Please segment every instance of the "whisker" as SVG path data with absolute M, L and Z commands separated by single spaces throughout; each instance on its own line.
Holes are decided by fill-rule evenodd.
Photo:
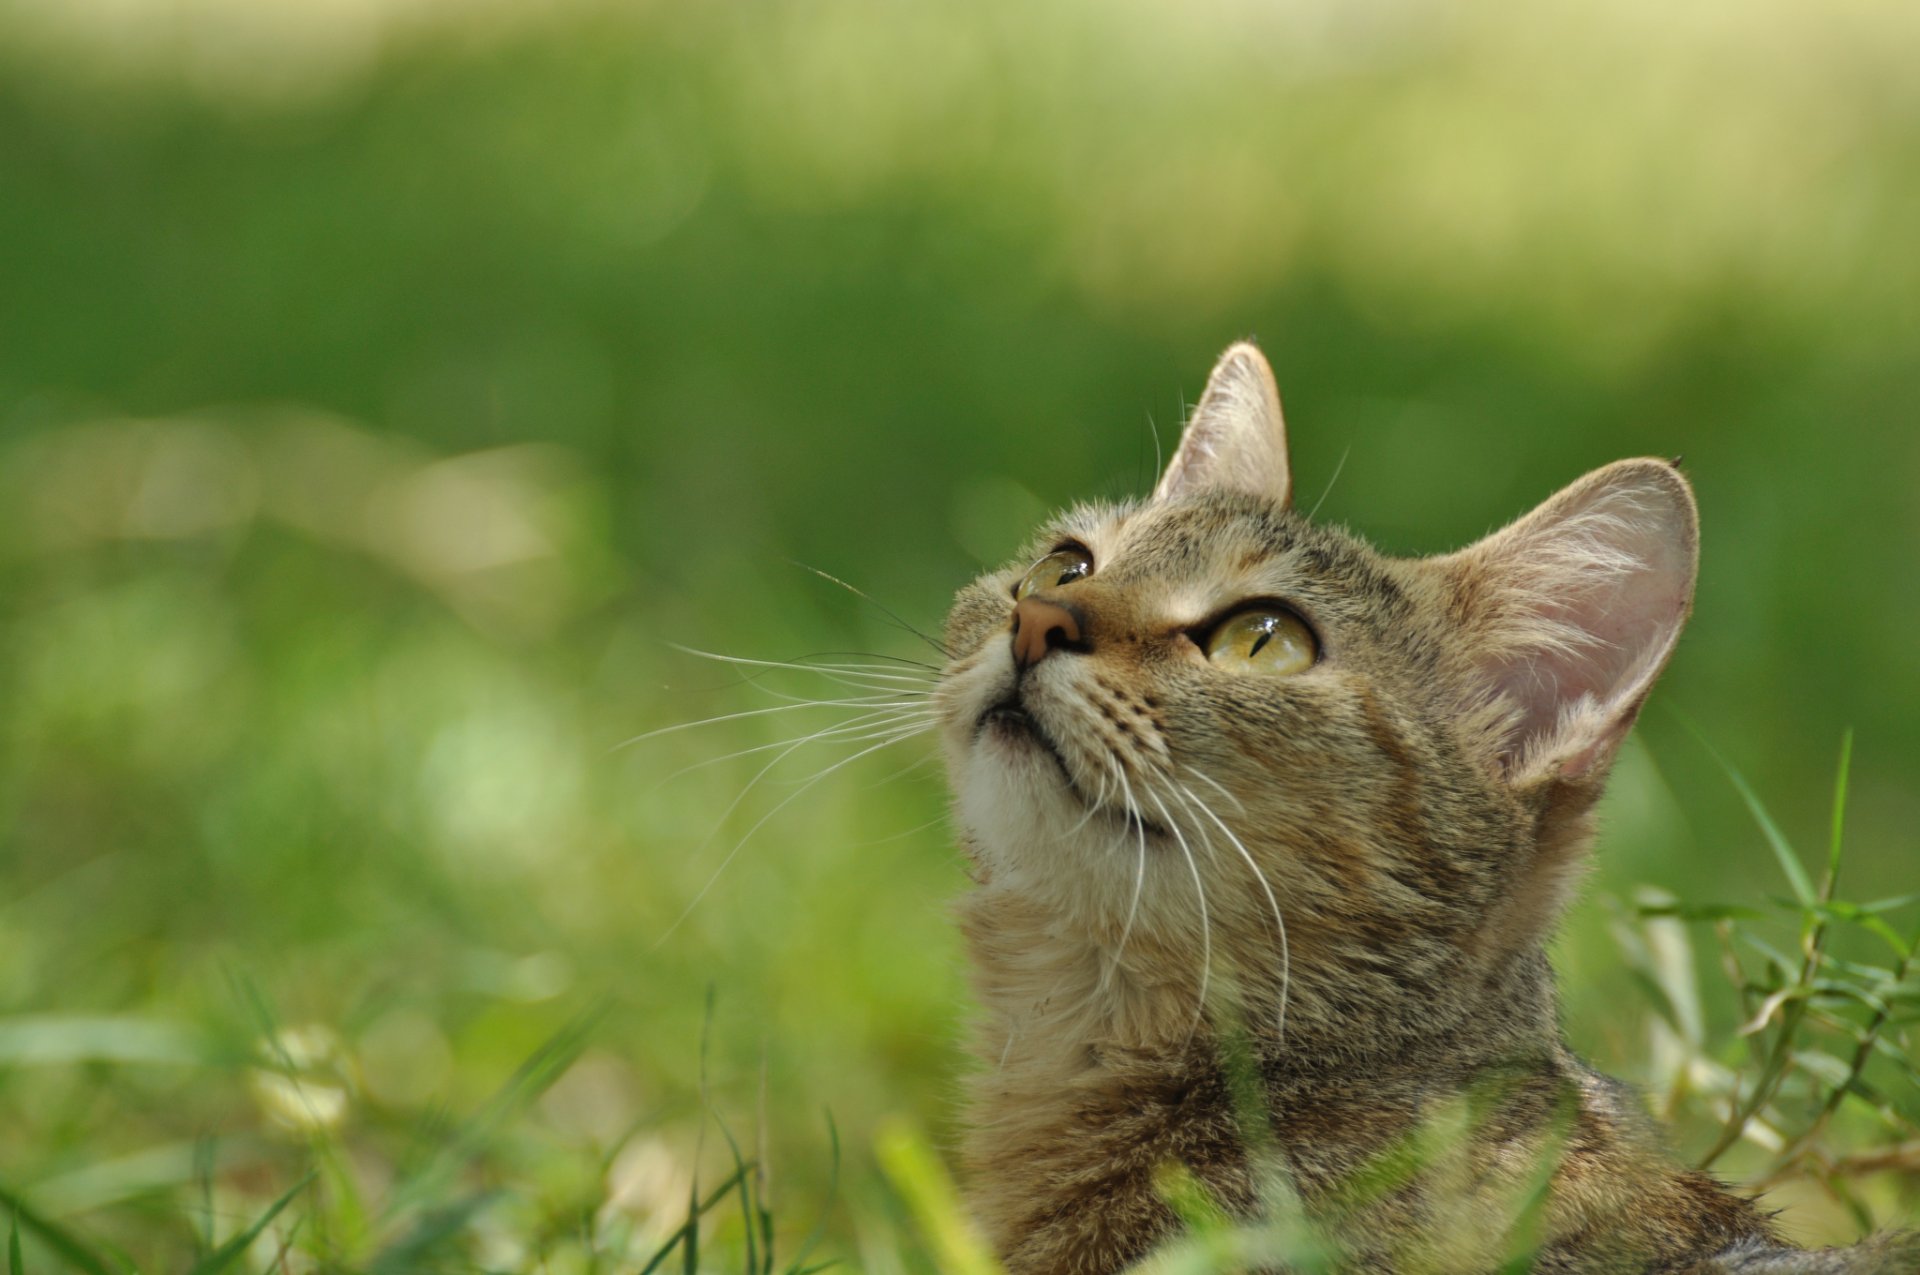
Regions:
M 902 684 L 918 686 L 932 685 L 933 677 L 891 669 L 878 672 L 859 672 L 854 666 L 824 665 L 726 655 L 677 644 L 668 644 L 674 649 L 685 654 L 738 667 L 805 672 L 835 680 L 841 677 L 867 680 L 877 683 Z
M 934 666 L 912 661 L 894 663 L 830 660 L 814 657 L 802 657 L 790 662 L 799 668 L 858 672 L 871 676 L 929 684 L 938 681 L 940 670 Z
M 848 706 L 859 707 L 858 703 L 851 702 L 861 699 L 874 700 L 897 696 L 906 702 L 931 701 L 932 691 L 909 690 L 896 687 L 870 688 L 870 693 L 864 697 L 848 697 Z M 804 695 L 790 693 L 762 683 L 754 688 L 759 692 L 770 697 L 797 704 L 838 704 L 838 701 L 817 699 Z
M 835 725 L 788 743 L 770 760 L 757 771 L 724 810 L 711 831 L 689 857 L 689 861 L 697 859 L 720 833 L 734 812 L 761 781 L 791 754 L 820 737 L 845 728 Z M 926 729 L 925 724 L 916 729 Z
M 1307 519 L 1311 521 L 1330 493 L 1341 474 L 1351 452 L 1350 446 L 1344 450 L 1334 471 L 1320 497 L 1307 515 Z
M 863 842 L 857 843 L 857 848 L 869 848 L 905 839 L 940 825 L 945 821 L 946 816 L 942 815 L 910 828 L 878 838 Z
M 661 778 L 660 783 L 715 765 L 743 757 L 784 748 L 791 751 L 807 744 L 858 742 L 877 736 L 878 732 L 909 722 L 923 719 L 930 723 L 934 716 L 930 713 L 906 713 L 889 710 L 857 716 L 848 721 L 793 739 L 764 743 L 692 763 Z M 869 730 L 876 734 L 860 734 Z
M 912 701 L 894 701 L 890 693 L 834 700 L 804 700 L 799 702 L 736 712 L 670 725 L 636 735 L 613 746 L 616 751 L 648 740 L 683 731 L 724 722 L 813 708 L 911 707 Z
M 1144 816 L 1136 804 L 1122 765 L 1116 759 L 1109 757 L 1116 777 L 1121 785 L 1124 808 L 1132 818 L 1138 850 L 1136 880 L 1126 920 L 1112 959 L 1111 969 L 1116 970 L 1123 955 L 1136 919 L 1143 892 L 1146 863 Z
M 896 691 L 903 694 L 925 695 L 930 693 L 931 683 L 924 679 L 896 674 L 830 671 L 821 666 L 794 666 L 832 683 L 854 689 L 876 691 Z
M 1165 804 L 1156 793 L 1149 791 L 1148 795 L 1152 798 L 1166 822 L 1165 826 L 1172 832 L 1186 859 L 1195 885 L 1202 932 L 1202 972 L 1194 1019 L 1189 1032 L 1189 1038 L 1198 1030 L 1205 1014 L 1211 971 L 1210 922 L 1202 879 L 1196 861 L 1178 824 L 1172 817 Z
M 655 942 L 650 950 L 656 950 L 671 937 L 692 913 L 754 834 L 782 810 L 830 775 L 872 753 L 926 730 L 926 725 L 919 725 L 895 733 L 823 769 L 766 813 L 747 830 L 678 917 Z
M 1233 803 L 1237 811 L 1242 814 L 1246 813 L 1244 804 L 1237 796 L 1214 780 L 1208 775 L 1189 764 L 1183 764 L 1182 768 L 1188 773 L 1210 785 Z
M 924 641 L 944 657 L 950 659 L 952 654 L 943 644 L 910 624 L 897 614 L 857 587 L 822 570 L 794 560 L 788 560 L 795 565 L 847 590 L 879 610 L 901 628 Z
M 862 791 L 869 791 L 880 788 L 929 765 L 939 759 L 933 756 L 924 756 L 919 759 L 894 771 L 869 785 Z M 923 826 L 930 826 L 941 821 L 942 816 Z
M 1108 786 L 1106 777 L 1104 773 L 1099 776 L 1100 784 L 1098 794 L 1087 805 L 1082 817 L 1075 825 L 1060 836 L 1058 840 L 1065 840 L 1077 835 L 1104 806 L 1107 799 Z
M 825 651 L 798 658 L 804 661 L 827 656 L 850 656 L 880 661 L 893 666 L 903 665 L 925 670 L 930 674 L 937 676 L 941 671 L 939 666 L 905 657 L 882 653 L 855 651 Z
M 1282 911 L 1269 881 L 1240 840 L 1214 812 L 1189 789 L 1175 781 L 1176 787 L 1186 794 L 1187 798 L 1218 827 L 1238 851 L 1266 895 L 1274 918 L 1281 951 L 1281 983 L 1277 1016 L 1276 1033 L 1283 1036 L 1290 989 L 1290 947 Z

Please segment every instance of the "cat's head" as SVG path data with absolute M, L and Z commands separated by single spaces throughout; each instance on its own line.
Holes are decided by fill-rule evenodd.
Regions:
M 950 660 L 937 696 L 959 823 L 982 885 L 974 909 L 975 940 L 1080 945 L 1100 964 L 1099 983 L 1166 989 L 1167 1000 L 1196 1005 L 1203 984 L 1233 985 L 1251 1008 L 1280 1006 L 1300 1031 L 1371 1015 L 1385 1032 L 1467 1012 L 1497 984 L 1539 967 L 1539 950 L 1578 871 L 1591 808 L 1615 753 L 1673 647 L 1690 608 L 1697 552 L 1696 514 L 1688 485 L 1669 462 L 1629 459 L 1588 474 L 1512 525 L 1459 552 L 1421 560 L 1388 558 L 1345 530 L 1316 526 L 1292 510 L 1285 434 L 1273 376 L 1258 350 L 1239 344 L 1223 355 L 1159 485 L 1147 500 L 1075 508 L 1043 527 L 1021 558 L 962 590 L 946 623 Z

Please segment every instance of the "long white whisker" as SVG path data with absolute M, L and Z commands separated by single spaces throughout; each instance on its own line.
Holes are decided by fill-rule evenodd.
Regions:
M 947 817 L 943 815 L 904 830 L 857 844 L 857 848 L 868 848 L 906 839 L 943 823 Z
M 1077 835 L 1106 804 L 1108 792 L 1108 784 L 1104 771 L 1099 777 L 1100 785 L 1097 795 L 1086 805 L 1083 815 L 1075 825 L 1060 836 L 1058 840 L 1065 840 Z
M 941 670 L 939 666 L 907 657 L 875 652 L 830 650 L 797 657 L 802 663 L 816 659 L 824 661 L 826 657 L 850 657 L 881 662 L 873 667 L 886 667 L 905 666 L 924 671 L 931 676 L 937 676 Z
M 931 683 L 923 679 L 909 678 L 895 675 L 858 672 L 830 672 L 823 669 L 808 667 L 806 671 L 837 685 L 852 689 L 881 693 L 925 695 L 930 693 Z
M 689 860 L 696 859 L 704 852 L 748 795 L 769 773 L 794 752 L 812 742 L 845 728 L 843 724 L 824 729 L 786 744 L 778 753 L 755 773 L 722 813 L 707 836 L 693 852 Z M 924 724 L 916 729 L 926 729 Z
M 929 711 L 899 712 L 891 710 L 860 715 L 846 722 L 794 739 L 764 743 L 693 763 L 669 773 L 657 782 L 664 783 L 687 774 L 732 760 L 784 748 L 782 758 L 799 747 L 814 743 L 838 743 L 861 742 L 909 722 L 932 723 L 936 715 Z
M 1334 471 L 1321 495 L 1307 515 L 1307 519 L 1311 521 L 1317 514 L 1318 510 L 1324 503 L 1340 476 L 1351 453 L 1350 445 L 1343 453 Z
M 1138 850 L 1136 880 L 1126 920 L 1112 959 L 1112 968 L 1117 969 L 1136 919 L 1143 892 L 1146 862 L 1144 818 L 1134 799 L 1122 765 L 1117 759 L 1109 758 L 1122 790 L 1123 804 L 1134 825 Z
M 898 700 L 899 692 L 887 692 L 865 696 L 831 700 L 811 700 L 735 712 L 666 726 L 631 737 L 614 746 L 616 750 L 662 736 L 709 725 L 809 708 L 876 707 L 914 707 L 917 700 Z
M 934 756 L 924 756 L 917 760 L 896 770 L 867 786 L 867 790 L 880 788 L 906 775 L 923 768 L 939 759 Z M 924 827 L 940 822 L 944 816 L 940 816 Z
M 951 658 L 951 653 L 943 643 L 910 624 L 895 612 L 857 587 L 820 569 L 794 560 L 794 565 L 851 592 L 879 610 L 898 626 L 925 642 L 944 657 Z
M 1189 789 L 1175 781 L 1178 788 L 1222 831 L 1239 853 L 1266 895 L 1274 918 L 1281 951 L 1281 983 L 1276 1028 L 1277 1034 L 1284 1035 L 1286 1013 L 1290 990 L 1290 948 L 1284 918 L 1271 884 L 1241 841 L 1214 812 Z
M 896 664 L 860 662 L 818 659 L 809 657 L 791 662 L 795 668 L 839 670 L 868 673 L 872 675 L 926 682 L 937 681 L 939 670 L 934 666 L 907 661 Z
M 1210 922 L 1206 903 L 1204 887 L 1196 861 L 1179 826 L 1157 794 L 1142 786 L 1159 809 L 1167 827 L 1174 835 L 1188 863 L 1195 886 L 1202 931 L 1202 973 L 1194 1020 L 1190 1028 L 1190 1036 L 1197 1031 L 1205 1013 L 1211 970 Z
M 889 698 L 894 698 L 909 702 L 931 701 L 933 692 L 893 687 L 855 687 L 868 693 L 862 696 L 847 697 L 849 701 L 876 701 Z M 764 683 L 756 683 L 752 689 L 761 694 L 796 704 L 836 704 L 835 700 L 821 700 L 809 696 L 790 693 Z
M 1189 764 L 1184 764 L 1182 769 L 1208 784 L 1234 804 L 1236 810 L 1244 815 L 1245 807 L 1239 798 L 1208 775 Z
M 883 671 L 864 672 L 859 665 L 819 664 L 754 658 L 728 655 L 670 643 L 672 648 L 685 654 L 730 665 L 747 667 L 805 672 L 827 675 L 825 670 L 831 669 L 863 677 L 920 684 L 927 684 L 934 680 L 936 675 L 912 673 L 890 668 Z
M 831 774 L 864 757 L 927 729 L 926 725 L 919 725 L 904 729 L 825 768 L 767 812 L 747 830 L 679 916 L 652 946 L 655 950 L 667 940 L 692 913 L 752 836 L 778 813 Z

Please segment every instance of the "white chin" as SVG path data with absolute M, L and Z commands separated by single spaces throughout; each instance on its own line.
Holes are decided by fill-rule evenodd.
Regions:
M 1029 741 L 1002 737 L 989 728 L 974 743 L 967 758 L 964 776 L 959 784 L 959 813 L 971 832 L 985 844 L 1004 847 L 1062 836 L 1083 813 L 1055 763 L 1041 747 Z
M 1157 877 L 1159 867 L 1145 868 L 1146 862 L 1160 858 L 1129 827 L 1105 812 L 1090 813 L 1067 785 L 1053 759 L 1039 745 L 982 734 L 970 748 L 955 786 L 959 795 L 956 812 L 985 868 L 989 869 L 994 887 L 1048 902 L 1068 914 L 1099 915 L 1118 907 L 1124 913 L 1131 907 L 1142 869 Z

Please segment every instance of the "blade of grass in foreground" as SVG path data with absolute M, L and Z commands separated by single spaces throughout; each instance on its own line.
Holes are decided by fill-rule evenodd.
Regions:
M 499 1192 L 489 1189 L 473 1193 L 450 1205 L 427 1211 L 407 1232 L 377 1253 L 367 1267 L 369 1275 L 399 1275 L 424 1269 L 427 1257 L 442 1243 L 464 1231 L 483 1208 L 499 1196 Z
M 1818 891 L 1814 893 L 1801 865 L 1746 783 L 1730 765 L 1719 758 L 1774 846 L 1800 900 L 1802 915 L 1801 943 L 1803 958 L 1791 983 L 1770 996 L 1742 1034 L 1761 1032 L 1777 1008 L 1779 1015 L 1775 1037 L 1751 1094 L 1733 1110 L 1721 1134 L 1696 1167 L 1704 1172 L 1746 1133 L 1749 1123 L 1763 1112 L 1796 1062 L 1796 1039 L 1813 995 L 1821 989 L 1819 976 L 1827 958 L 1823 947 L 1830 928 L 1825 910 L 1830 907 L 1837 880 L 1852 741 L 1851 730 L 1844 735 L 1835 785 L 1835 797 L 1827 871 Z M 1700 742 L 1712 752 L 1702 735 Z
M 1803 906 L 1813 906 L 1818 897 L 1812 881 L 1798 856 L 1741 772 L 1719 753 L 1692 718 L 1676 710 L 1669 710 L 1695 738 L 1725 773 L 1760 828 L 1782 870 L 1792 886 L 1796 897 Z M 1841 796 L 1844 798 L 1845 764 L 1850 752 L 1851 732 L 1843 750 Z
M 950 1176 L 919 1133 L 900 1119 L 885 1123 L 876 1136 L 875 1148 L 883 1173 L 903 1198 L 933 1248 L 936 1268 L 951 1275 L 1000 1275 L 1001 1270 L 962 1207 Z
M 317 1171 L 311 1171 L 284 1194 L 245 1231 L 233 1237 L 209 1254 L 191 1269 L 190 1275 L 213 1275 L 224 1270 L 245 1251 L 298 1194 L 311 1184 L 317 1175 Z
M 736 1171 L 711 1192 L 704 1200 L 698 1201 L 690 1208 L 688 1220 L 664 1241 L 648 1261 L 640 1270 L 639 1275 L 651 1275 L 684 1240 L 697 1233 L 697 1219 L 720 1203 L 735 1188 L 742 1178 L 742 1174 Z
M 841 1148 L 836 1124 L 829 1109 L 825 1113 L 830 1142 L 829 1175 L 822 1210 L 813 1228 L 802 1242 L 787 1268 L 787 1275 L 798 1275 L 809 1268 L 804 1265 L 824 1236 L 830 1211 L 836 1198 L 841 1168 Z
M 16 1194 L 0 1186 L 0 1201 L 11 1210 L 14 1220 L 14 1236 L 10 1244 L 10 1262 L 18 1269 L 16 1254 L 18 1250 L 17 1238 L 18 1228 L 21 1222 L 45 1244 L 69 1263 L 90 1275 L 116 1275 L 115 1270 L 86 1244 L 30 1207 Z
M 1854 731 L 1849 727 L 1843 734 L 1840 757 L 1835 781 L 1827 871 L 1827 879 L 1823 893 L 1831 898 L 1837 879 L 1840 865 Z

